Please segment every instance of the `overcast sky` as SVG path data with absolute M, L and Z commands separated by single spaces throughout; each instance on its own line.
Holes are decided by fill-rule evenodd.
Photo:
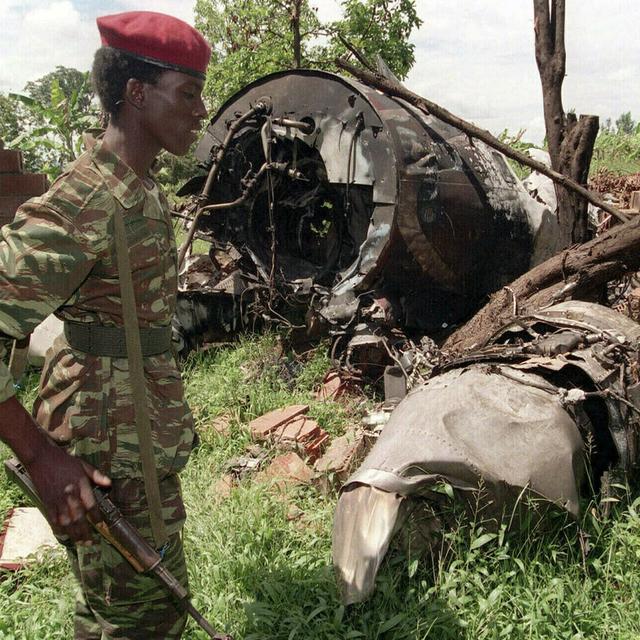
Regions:
M 540 143 L 544 133 L 540 83 L 534 59 L 532 0 L 417 0 L 417 8 L 424 25 L 412 37 L 416 47 L 416 63 L 405 83 L 408 88 L 495 133 L 507 128 L 514 133 L 520 128 L 526 128 L 525 138 Z M 100 43 L 95 25 L 96 16 L 128 10 L 141 9 L 167 12 L 193 23 L 192 0 L 9 0 L 0 0 L 0 92 L 21 91 L 27 81 L 36 79 L 60 65 L 86 70 L 90 68 L 93 53 Z M 640 118 L 640 84 L 637 73 L 640 62 L 640 2 L 636 0 L 567 0 L 566 34 L 567 72 L 563 87 L 565 109 L 575 108 L 577 113 L 588 113 L 615 120 L 623 111 L 630 111 L 635 119 Z M 339 3 L 333 0 L 316 0 L 320 17 L 326 19 L 336 17 Z

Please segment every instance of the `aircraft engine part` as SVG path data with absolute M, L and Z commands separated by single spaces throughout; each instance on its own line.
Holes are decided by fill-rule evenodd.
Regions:
M 271 74 L 250 84 L 226 102 L 214 116 L 195 153 L 204 168 L 212 166 L 231 124 L 261 101 L 268 100 L 272 112 L 244 121 L 227 147 L 209 198 L 210 203 L 239 202 L 204 216 L 198 226 L 199 236 L 234 247 L 243 257 L 243 264 L 263 286 L 274 287 L 293 304 L 313 300 L 313 315 L 332 328 L 348 326 L 368 296 L 388 299 L 394 308 L 393 320 L 404 327 L 428 332 L 466 316 L 489 294 L 529 268 L 534 231 L 528 208 L 533 201 L 498 152 L 400 100 L 389 97 L 354 80 L 321 71 L 297 70 Z M 204 182 L 204 175 L 186 185 L 182 193 L 198 191 Z
M 393 412 L 371 452 L 343 487 L 334 518 L 333 558 L 345 603 L 364 601 L 374 588 L 375 575 L 394 535 L 416 524 L 406 518 L 415 511 L 423 513 L 421 541 L 426 548 L 446 525 L 439 488 L 445 482 L 451 489 L 454 499 L 475 510 L 480 506 L 484 527 L 496 527 L 503 520 L 517 527 L 514 511 L 536 504 L 538 518 L 545 512 L 539 505 L 556 506 L 578 517 L 581 498 L 592 496 L 594 489 L 607 497 L 611 475 L 635 473 L 638 457 L 638 433 L 640 406 L 638 363 L 640 325 L 604 306 L 571 300 L 526 317 L 518 317 L 501 329 L 484 347 L 444 367 L 426 383 L 412 390 Z

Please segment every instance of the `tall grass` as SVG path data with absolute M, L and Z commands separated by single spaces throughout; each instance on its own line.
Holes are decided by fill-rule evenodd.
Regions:
M 622 131 L 602 130 L 596 140 L 590 173 L 595 173 L 602 168 L 617 174 L 626 174 L 640 172 L 640 124 L 635 127 L 632 133 L 626 133 Z
M 188 395 L 202 440 L 182 477 L 189 516 L 184 536 L 194 602 L 216 625 L 244 640 L 343 639 L 521 639 L 578 638 L 629 639 L 640 636 L 640 568 L 640 501 L 635 501 L 606 523 L 590 508 L 581 525 L 589 536 L 590 553 L 583 558 L 578 527 L 562 518 L 545 532 L 533 530 L 523 534 L 487 532 L 479 521 L 458 512 L 445 540 L 447 552 L 442 562 L 420 559 L 398 549 L 389 554 L 382 567 L 373 597 L 366 603 L 346 608 L 340 604 L 331 566 L 330 543 L 335 495 L 323 495 L 313 486 L 292 487 L 285 492 L 247 477 L 225 497 L 215 488 L 229 458 L 242 454 L 249 441 L 247 422 L 267 410 L 292 402 L 310 403 L 310 412 L 330 433 L 339 434 L 362 410 L 358 399 L 350 405 L 317 401 L 312 394 L 328 364 L 324 348 L 301 358 L 282 351 L 277 335 L 241 339 L 238 345 L 195 356 L 185 368 Z M 63 559 L 52 557 L 30 569 L 0 577 L 0 639 L 71 638 L 73 582 Z M 0 506 L 3 510 L 20 499 L 0 478 Z M 213 419 L 224 413 L 231 416 L 230 434 L 222 435 L 210 427 Z M 184 638 L 203 639 L 205 635 L 190 621 Z

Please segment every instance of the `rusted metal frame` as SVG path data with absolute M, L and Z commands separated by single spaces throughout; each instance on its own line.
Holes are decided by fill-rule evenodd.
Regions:
M 269 224 L 271 236 L 271 260 L 269 276 L 269 298 L 268 307 L 272 304 L 275 287 L 276 248 L 275 211 L 275 197 L 273 179 L 272 173 L 270 169 L 272 158 L 273 128 L 272 130 L 273 121 L 268 117 L 261 130 L 261 139 L 266 162 L 268 168 L 267 175 L 267 181 L 268 185 L 267 189 L 268 205 Z
M 314 132 L 314 126 L 310 123 L 281 117 L 279 118 L 274 118 L 271 122 L 275 125 L 282 126 L 288 128 L 295 128 L 299 130 L 304 134 L 308 135 Z
M 571 179 L 565 175 L 557 172 L 543 164 L 513 149 L 508 145 L 501 142 L 490 133 L 458 117 L 436 104 L 415 94 L 399 84 L 388 80 L 378 75 L 356 67 L 341 59 L 336 59 L 336 66 L 350 73 L 364 83 L 389 95 L 403 99 L 419 109 L 462 131 L 472 138 L 476 138 L 499 151 L 507 157 L 535 170 L 574 192 L 595 206 L 607 212 L 622 222 L 626 222 L 630 219 L 617 209 Z
M 204 213 L 211 211 L 232 208 L 241 204 L 247 199 L 250 189 L 247 189 L 241 196 L 234 201 L 209 205 L 198 209 L 190 227 L 189 233 L 187 238 L 181 247 L 178 259 L 178 271 L 182 268 L 186 253 L 194 238 L 199 220 Z
M 347 172 L 345 186 L 345 212 L 349 212 L 351 208 L 350 205 L 350 186 L 355 177 L 356 152 L 355 145 L 356 141 L 365 127 L 363 112 L 361 110 L 356 117 L 356 125 L 351 139 L 348 153 L 347 168 Z M 353 179 L 351 174 L 353 171 Z
M 274 163 L 270 166 L 265 162 L 250 183 L 236 200 L 223 203 L 216 203 L 200 207 L 197 211 L 190 228 L 189 236 L 181 248 L 178 260 L 179 269 L 183 263 L 187 248 L 195 236 L 199 220 L 202 214 L 212 211 L 216 211 L 235 207 L 244 203 L 255 189 L 259 180 L 268 169 L 274 169 L 278 171 L 282 171 L 286 170 L 286 163 Z M 187 216 L 178 216 L 182 218 Z
M 174 210 L 171 210 L 170 213 L 171 216 L 177 218 L 185 220 L 191 222 L 193 221 L 193 218 L 191 217 Z
M 382 336 L 382 343 L 389 356 L 396 364 L 400 369 L 406 380 L 408 381 L 410 377 L 409 373 L 402 364 L 399 358 L 393 353 L 391 348 L 388 343 L 387 337 Z
M 218 151 L 211 167 L 204 186 L 198 198 L 199 202 L 206 202 L 209 198 L 212 187 L 218 175 L 222 161 L 224 158 L 231 142 L 237 132 L 247 121 L 256 116 L 270 113 L 272 107 L 270 99 L 266 98 L 262 98 L 250 109 L 231 124 L 224 140 Z M 178 271 L 181 268 L 188 249 L 192 242 L 203 208 L 199 208 L 197 211 L 186 238 L 180 248 L 178 260 Z M 227 203 L 228 206 L 232 206 L 232 203 Z

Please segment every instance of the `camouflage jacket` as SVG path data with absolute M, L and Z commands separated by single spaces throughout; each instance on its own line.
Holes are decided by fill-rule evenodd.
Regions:
M 13 383 L 1 357 L 6 354 L 10 339 L 27 335 L 48 315 L 54 311 L 60 319 L 122 327 L 123 322 L 113 236 L 113 215 L 124 214 L 139 323 L 142 327 L 169 326 L 175 307 L 177 286 L 176 245 L 166 200 L 157 189 L 147 190 L 135 173 L 120 159 L 97 144 L 70 167 L 43 196 L 31 200 L 20 207 L 13 222 L 0 229 L 0 336 L 5 333 L 5 340 L 0 339 L 0 402 L 13 394 Z M 59 442 L 68 443 L 72 451 L 114 478 L 142 478 L 126 359 L 96 356 L 72 350 L 61 335 L 47 355 L 34 412 L 36 420 Z M 193 438 L 193 419 L 183 396 L 183 387 L 173 354 L 169 352 L 144 359 L 157 469 L 160 480 L 183 468 L 189 455 Z

